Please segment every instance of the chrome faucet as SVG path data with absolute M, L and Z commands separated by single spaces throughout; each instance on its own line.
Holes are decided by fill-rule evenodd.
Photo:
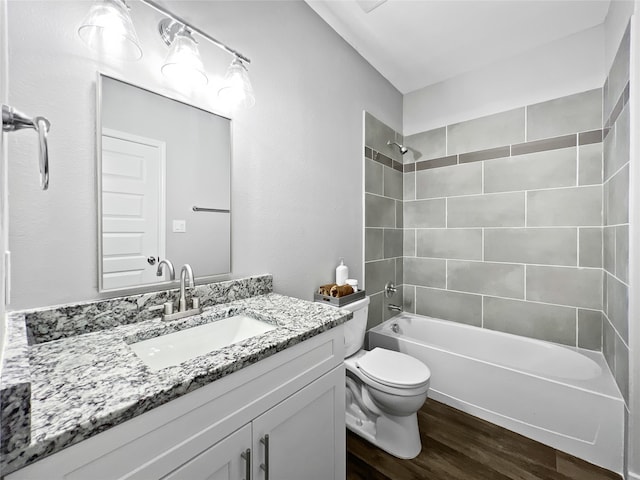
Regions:
M 402 312 L 402 307 L 398 305 L 394 304 L 388 304 L 387 308 L 392 311 L 401 312 Z
M 169 272 L 170 280 L 175 280 L 175 272 L 174 267 L 171 261 L 167 259 L 162 259 L 158 264 L 157 270 L 156 273 L 157 276 L 162 276 L 163 274 L 163 268 L 166 264 L 166 266 Z
M 182 267 L 180 277 L 180 287 L 179 308 L 179 312 L 183 312 L 187 310 L 186 306 L 185 285 L 186 280 L 188 274 L 189 284 L 192 288 L 195 287 L 193 269 L 189 264 L 184 264 Z
M 187 309 L 187 305 L 185 289 L 187 281 L 188 281 L 190 287 L 194 289 L 195 285 L 193 270 L 189 264 L 184 264 L 181 270 L 180 277 L 180 294 L 178 302 L 178 311 L 174 313 L 172 302 L 167 302 L 164 306 L 165 308 L 162 319 L 166 321 L 169 321 L 178 319 L 193 315 L 201 314 L 203 310 L 200 304 L 198 297 L 192 296 L 192 305 L 190 309 Z

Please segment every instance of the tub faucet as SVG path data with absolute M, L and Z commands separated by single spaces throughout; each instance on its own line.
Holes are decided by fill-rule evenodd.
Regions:
M 162 276 L 163 274 L 163 267 L 166 266 L 169 272 L 170 280 L 175 280 L 175 272 L 174 267 L 171 261 L 167 259 L 162 259 L 158 264 L 156 275 L 158 276 Z
M 189 286 L 194 287 L 195 285 L 194 280 L 194 276 L 192 267 L 188 264 L 184 264 L 182 267 L 180 277 L 180 288 L 179 307 L 179 311 L 182 312 L 186 311 L 186 304 L 185 285 L 188 274 Z
M 388 304 L 387 308 L 390 310 L 398 312 L 402 312 L 402 307 L 398 305 L 394 304 Z

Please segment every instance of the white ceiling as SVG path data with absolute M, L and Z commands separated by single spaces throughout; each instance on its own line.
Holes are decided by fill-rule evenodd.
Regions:
M 363 0 L 305 0 L 327 23 L 351 45 L 403 94 L 491 64 L 598 25 L 604 21 L 611 0 Z

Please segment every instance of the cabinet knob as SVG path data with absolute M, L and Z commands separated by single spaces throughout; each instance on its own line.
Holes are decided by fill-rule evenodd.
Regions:
M 265 454 L 265 462 L 260 465 L 260 469 L 262 469 L 265 473 L 265 480 L 269 480 L 269 435 L 265 434 L 263 438 L 260 439 L 260 444 L 261 442 L 264 446 Z
M 245 466 L 246 468 L 245 479 L 242 480 L 251 480 L 251 449 L 247 447 L 246 451 L 245 451 L 241 453 L 241 457 L 245 460 Z

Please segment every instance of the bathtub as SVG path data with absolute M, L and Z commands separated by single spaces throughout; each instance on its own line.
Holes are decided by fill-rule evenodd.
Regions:
M 602 354 L 452 322 L 405 313 L 386 321 L 368 332 L 369 348 L 381 347 L 406 353 L 423 361 L 432 371 L 429 397 L 458 409 L 620 474 L 623 468 L 624 402 Z

